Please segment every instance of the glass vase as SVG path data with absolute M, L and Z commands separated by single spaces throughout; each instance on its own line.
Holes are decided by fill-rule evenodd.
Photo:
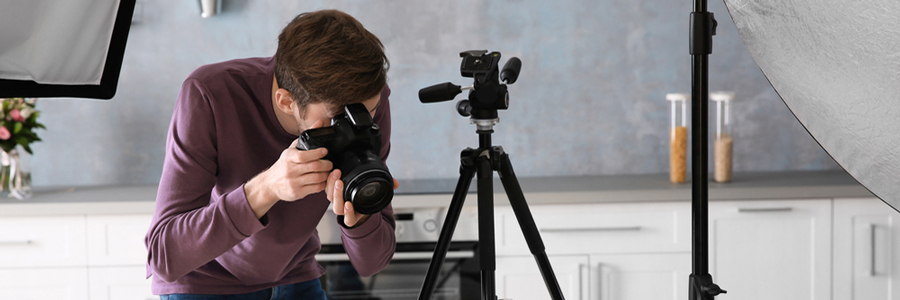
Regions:
M 30 160 L 30 154 L 18 146 L 9 151 L 0 150 L 0 180 L 0 193 L 10 198 L 15 198 L 21 200 L 29 199 L 32 195 Z

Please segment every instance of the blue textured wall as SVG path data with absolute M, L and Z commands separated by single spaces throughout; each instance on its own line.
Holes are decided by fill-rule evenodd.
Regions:
M 138 22 L 132 26 L 117 96 L 111 101 L 72 99 L 44 99 L 37 104 L 48 130 L 39 133 L 45 141 L 34 145 L 33 180 L 36 186 L 77 185 L 150 184 L 158 182 L 164 151 L 165 136 L 176 95 L 185 76 L 199 65 L 240 57 L 273 55 L 279 30 L 298 12 L 337 7 L 353 15 L 384 41 L 392 66 L 390 76 L 394 122 L 393 152 L 388 163 L 397 178 L 457 178 L 460 149 L 478 144 L 474 126 L 454 112 L 455 102 L 424 105 L 417 100 L 418 88 L 445 81 L 468 85 L 472 79 L 459 77 L 459 51 L 485 48 L 523 59 L 520 81 L 511 86 L 511 109 L 501 112 L 494 139 L 509 152 L 519 176 L 667 173 L 668 167 L 668 106 L 663 96 L 670 92 L 689 92 L 691 87 L 687 30 L 692 1 L 578 0 L 553 1 L 521 0 L 414 1 L 410 0 L 350 1 L 274 1 L 224 0 L 223 14 L 202 20 L 196 1 L 139 1 Z M 711 1 L 710 8 L 720 22 L 710 62 L 710 89 L 735 91 L 734 109 L 736 119 L 734 165 L 735 171 L 815 170 L 839 168 L 799 124 L 765 79 L 742 43 L 722 2 Z

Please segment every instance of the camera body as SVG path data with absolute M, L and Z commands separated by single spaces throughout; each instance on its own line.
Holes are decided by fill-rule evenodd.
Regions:
M 364 105 L 360 103 L 356 103 L 345 106 L 345 113 L 333 117 L 331 126 L 306 130 L 298 138 L 297 149 L 305 151 L 323 147 L 329 150 L 324 159 L 330 160 L 336 169 L 340 169 L 342 175 L 341 179 L 344 183 L 344 199 L 351 202 L 356 211 L 363 214 L 373 214 L 382 210 L 390 204 L 393 196 L 393 179 L 386 166 L 381 160 L 378 154 L 381 148 L 382 134 Z

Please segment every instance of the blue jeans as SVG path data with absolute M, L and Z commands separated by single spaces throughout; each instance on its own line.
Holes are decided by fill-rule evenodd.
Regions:
M 326 296 L 319 279 L 315 279 L 309 281 L 293 284 L 279 286 L 259 291 L 244 294 L 228 295 L 211 295 L 189 294 L 180 294 L 160 295 L 160 300 L 182 300 L 205 299 L 238 300 L 273 300 L 277 299 L 282 300 L 294 299 L 311 300 L 326 300 Z

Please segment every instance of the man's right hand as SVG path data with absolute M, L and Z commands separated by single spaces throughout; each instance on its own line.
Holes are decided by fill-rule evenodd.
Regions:
M 261 218 L 272 206 L 280 200 L 289 201 L 295 201 L 309 195 L 323 191 L 326 187 L 333 165 L 331 161 L 323 159 L 327 153 L 327 149 L 319 148 L 306 151 L 296 149 L 297 139 L 290 146 L 284 150 L 278 160 L 270 167 L 247 182 L 244 186 L 245 193 L 248 201 L 257 218 Z M 318 120 L 311 128 L 321 127 L 324 122 Z

